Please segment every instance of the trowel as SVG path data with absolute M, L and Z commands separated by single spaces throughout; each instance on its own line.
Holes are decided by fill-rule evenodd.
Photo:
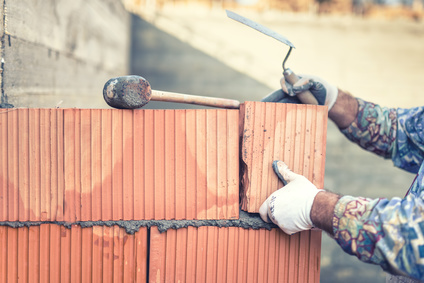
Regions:
M 248 26 L 289 46 L 289 50 L 286 55 L 284 59 L 282 64 L 284 77 L 287 82 L 293 85 L 300 79 L 290 68 L 286 68 L 285 64 L 292 50 L 295 46 L 285 37 L 270 29 L 262 25 L 240 15 L 226 9 L 227 16 L 230 18 Z M 297 95 L 297 96 L 302 103 L 309 104 L 318 105 L 318 101 L 309 90 L 307 90 Z

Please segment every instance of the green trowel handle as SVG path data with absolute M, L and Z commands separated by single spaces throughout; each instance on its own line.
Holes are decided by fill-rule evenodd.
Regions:
M 318 105 L 318 102 L 314 95 L 308 90 L 304 91 L 304 92 L 297 94 L 297 96 L 302 103 L 307 104 Z M 284 76 L 286 81 L 292 85 L 294 85 L 299 79 L 299 77 L 290 69 L 286 69 L 283 73 Z

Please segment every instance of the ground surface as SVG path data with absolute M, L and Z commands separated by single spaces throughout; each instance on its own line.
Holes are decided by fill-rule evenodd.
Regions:
M 133 17 L 131 72 L 146 77 L 155 89 L 237 99 L 241 101 L 258 100 L 277 87 L 281 71 L 281 63 L 287 48 L 281 44 L 227 18 L 223 10 L 189 6 L 179 7 L 166 7 L 160 11 L 144 13 L 143 18 Z M 296 47 L 287 65 L 297 72 L 314 74 L 322 77 L 359 97 L 391 107 L 408 107 L 424 105 L 424 96 L 420 93 L 424 86 L 424 24 L 400 21 L 388 22 L 345 17 L 324 18 L 311 15 L 298 15 L 269 12 L 258 14 L 248 11 L 239 12 L 285 35 Z M 403 197 L 414 177 L 393 167 L 392 163 L 367 153 L 347 141 L 330 121 L 328 127 L 325 188 L 344 194 L 369 197 Z M 321 268 L 321 282 L 385 282 L 385 276 L 380 267 L 365 264 L 346 254 L 328 236 L 323 236 Z M 187 106 L 163 103 L 149 103 L 148 108 L 187 108 Z

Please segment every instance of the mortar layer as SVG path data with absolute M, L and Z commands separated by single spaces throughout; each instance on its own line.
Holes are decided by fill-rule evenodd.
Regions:
M 157 226 L 159 231 L 162 233 L 170 229 L 176 229 L 190 227 L 214 226 L 219 227 L 238 227 L 246 229 L 259 229 L 263 228 L 269 230 L 279 227 L 274 224 L 264 222 L 257 213 L 249 213 L 240 210 L 240 215 L 239 219 L 211 220 L 129 220 L 107 221 L 81 221 L 70 223 L 72 222 L 54 221 L 4 221 L 0 222 L 0 226 L 6 226 L 16 228 L 35 226 L 39 226 L 43 224 L 52 224 L 61 225 L 67 228 L 70 228 L 74 225 L 78 225 L 84 228 L 88 228 L 96 226 L 106 226 L 110 227 L 115 225 L 125 229 L 127 234 L 133 234 L 138 231 L 142 227 L 148 227 Z

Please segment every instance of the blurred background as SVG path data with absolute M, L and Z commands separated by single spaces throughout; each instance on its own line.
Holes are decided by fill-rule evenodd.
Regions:
M 317 75 L 363 99 L 391 107 L 411 107 L 424 105 L 424 97 L 421 93 L 424 86 L 424 45 L 423 0 L 198 0 L 144 0 L 82 0 L 20 1 L 6 0 L 0 3 L 2 14 L 0 18 L 2 59 L 1 64 L 1 106 L 30 107 L 59 107 L 108 108 L 102 97 L 102 87 L 109 78 L 129 74 L 141 75 L 149 81 L 153 89 L 201 95 L 232 98 L 242 101 L 257 101 L 279 87 L 279 80 L 282 74 L 282 60 L 288 51 L 288 47 L 226 17 L 224 9 L 229 9 L 252 19 L 284 35 L 296 46 L 285 65 L 297 72 Z M 413 175 L 394 168 L 391 162 L 369 154 L 347 141 L 330 121 L 328 125 L 325 188 L 339 193 L 373 198 L 380 197 L 403 197 L 412 182 Z M 365 264 L 346 254 L 327 235 L 323 235 L 321 263 L 321 282 L 385 282 L 385 276 L 380 267 Z M 194 108 L 192 106 L 151 101 L 145 108 Z

